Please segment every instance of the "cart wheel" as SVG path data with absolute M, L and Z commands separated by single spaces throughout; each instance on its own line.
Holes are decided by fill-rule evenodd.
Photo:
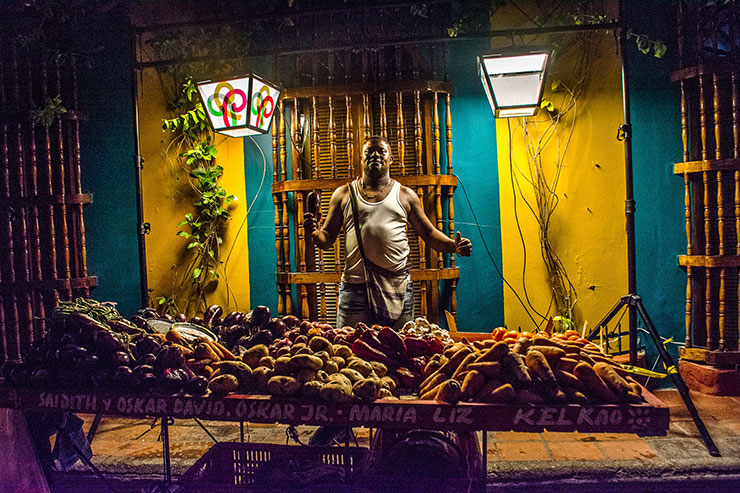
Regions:
M 468 465 L 464 455 L 456 444 L 442 432 L 427 430 L 414 430 L 399 436 L 390 446 L 381 463 L 381 474 L 396 481 L 417 481 L 420 477 L 431 482 L 448 481 L 457 478 L 467 478 Z

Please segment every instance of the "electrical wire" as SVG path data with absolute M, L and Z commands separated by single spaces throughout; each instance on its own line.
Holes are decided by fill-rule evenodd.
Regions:
M 266 174 L 266 158 L 264 153 L 253 137 L 249 136 L 250 139 L 258 149 L 262 157 L 263 162 L 263 166 L 261 182 L 255 195 L 248 207 L 243 219 L 236 233 L 226 258 L 223 265 L 223 270 L 226 289 L 226 303 L 228 307 L 231 289 L 228 280 L 226 269 L 234 247 L 241 232 L 246 222 L 250 212 L 262 190 Z M 238 304 L 234 296 L 235 309 L 238 309 Z
M 514 171 L 513 148 L 511 126 L 511 120 L 507 118 L 508 138 L 508 147 L 510 178 L 512 186 L 513 208 L 515 221 L 521 242 L 523 250 L 522 284 L 525 298 L 529 307 L 543 320 L 547 318 L 534 308 L 529 298 L 528 291 L 526 287 L 526 276 L 527 254 L 526 243 L 523 234 L 517 211 L 517 195 L 514 182 L 515 182 Z M 537 323 L 526 308 L 525 309 L 537 328 L 539 328 L 542 322 Z
M 536 326 L 538 326 L 537 322 L 534 319 L 519 295 L 512 285 L 507 281 L 498 265 L 495 261 L 488 247 L 479 222 L 476 215 L 466 191 L 462 179 L 458 177 L 458 182 L 459 182 L 469 208 L 471 211 L 473 218 L 475 224 L 481 237 L 484 248 L 491 262 L 499 276 L 506 285 L 513 293 L 519 301 L 527 314 Z

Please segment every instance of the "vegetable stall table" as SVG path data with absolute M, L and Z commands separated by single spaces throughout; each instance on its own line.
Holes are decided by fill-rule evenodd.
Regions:
M 460 432 L 482 432 L 482 447 L 478 452 L 485 486 L 487 450 L 486 431 L 553 432 L 608 432 L 635 433 L 642 436 L 666 435 L 669 423 L 669 408 L 648 391 L 643 389 L 644 402 L 640 404 L 578 405 L 571 404 L 511 405 L 460 402 L 453 405 L 432 401 L 424 401 L 406 397 L 368 402 L 356 401 L 334 404 L 323 401 L 258 395 L 232 394 L 224 396 L 192 396 L 187 394 L 129 393 L 101 391 L 13 388 L 0 385 L 0 407 L 27 410 L 75 412 L 138 418 L 145 417 L 161 418 L 165 481 L 171 481 L 168 426 L 173 418 L 297 425 L 327 425 L 350 428 L 357 427 L 386 430 L 414 430 L 419 429 Z

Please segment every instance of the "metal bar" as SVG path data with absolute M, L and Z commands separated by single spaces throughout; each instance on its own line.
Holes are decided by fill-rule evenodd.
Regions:
M 215 443 L 219 443 L 219 442 L 212 434 L 203 424 L 197 417 L 193 417 L 194 420 L 206 433 Z
M 232 63 L 248 60 L 253 58 L 277 55 L 292 55 L 311 54 L 332 51 L 340 51 L 344 50 L 351 51 L 376 49 L 381 47 L 397 45 L 416 45 L 458 42 L 470 42 L 488 38 L 510 38 L 518 36 L 609 30 L 618 30 L 626 26 L 617 22 L 611 22 L 589 25 L 557 26 L 546 28 L 528 28 L 486 31 L 453 37 L 435 37 L 397 40 L 393 41 L 368 43 L 364 45 L 349 45 L 316 47 L 308 49 L 287 50 L 287 51 L 274 50 L 241 56 L 216 59 L 206 56 L 191 57 L 176 59 L 161 60 L 148 62 L 138 62 L 135 68 L 140 69 L 162 67 L 204 61 L 212 62 L 225 61 Z
M 169 425 L 174 424 L 174 419 L 168 416 L 162 416 L 161 420 L 161 432 L 163 448 L 163 463 L 165 484 L 169 485 L 171 482 L 171 468 L 170 455 L 169 432 Z
M 671 377 L 684 402 L 711 456 L 718 457 L 721 455 L 713 441 L 696 408 L 691 398 L 688 388 L 685 383 L 672 358 L 666 349 L 658 333 L 642 303 L 641 297 L 635 295 L 631 295 L 622 299 L 628 298 L 627 302 L 630 306 L 634 305 L 644 322 L 646 327 L 659 354 L 665 363 L 667 368 L 667 372 Z
M 144 219 L 142 175 L 143 171 L 143 157 L 141 156 L 139 110 L 138 97 L 138 77 L 140 68 L 134 67 L 131 75 L 132 89 L 133 117 L 134 129 L 134 161 L 136 194 L 137 216 L 137 229 L 140 285 L 140 302 L 142 307 L 149 306 L 149 301 L 148 282 L 146 252 L 146 235 L 149 229 L 145 225 Z M 132 37 L 132 44 L 131 48 L 132 56 L 136 59 L 138 35 Z M 132 24 L 131 29 L 134 29 Z
M 619 35 L 623 110 L 624 122 L 622 126 L 624 138 L 625 166 L 625 211 L 627 250 L 628 284 L 628 290 L 630 294 L 636 293 L 635 226 L 634 220 L 635 206 L 633 183 L 633 172 L 630 105 L 629 90 L 629 64 L 626 54 L 626 33 L 621 29 Z M 629 323 L 630 361 L 633 365 L 637 363 L 637 318 L 634 310 L 630 308 L 628 317 Z M 625 0 L 619 0 L 619 18 L 622 22 L 625 17 Z

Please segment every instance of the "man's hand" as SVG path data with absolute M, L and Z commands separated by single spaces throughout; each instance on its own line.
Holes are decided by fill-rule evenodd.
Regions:
M 463 238 L 458 230 L 456 235 L 455 244 L 455 253 L 460 256 L 464 256 L 466 257 L 471 255 L 472 245 L 471 241 L 467 238 Z
M 320 197 L 320 192 L 313 191 L 308 194 L 306 201 L 306 210 L 304 213 L 304 229 L 306 238 L 312 237 L 316 230 L 318 222 L 321 220 Z
M 303 221 L 304 225 L 305 236 L 307 239 L 313 236 L 316 231 L 317 227 L 317 219 L 315 218 L 313 213 L 309 212 L 305 212 Z

